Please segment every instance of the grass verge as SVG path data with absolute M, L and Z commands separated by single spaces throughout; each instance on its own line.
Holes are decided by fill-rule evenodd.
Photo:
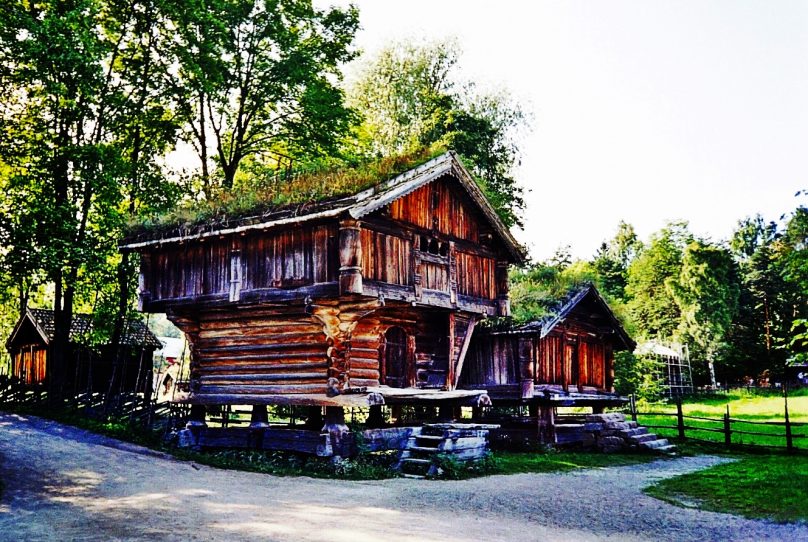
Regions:
M 541 452 L 509 452 L 501 451 L 494 454 L 495 465 L 489 474 L 549 473 L 556 472 L 565 472 L 587 468 L 602 468 L 647 463 L 661 458 L 660 456 L 643 454 L 611 454 L 548 450 Z
M 647 494 L 676 505 L 736 514 L 755 519 L 770 519 L 781 522 L 808 521 L 808 460 L 807 456 L 771 455 L 744 456 L 737 462 L 719 465 L 708 469 L 663 480 L 644 490 Z

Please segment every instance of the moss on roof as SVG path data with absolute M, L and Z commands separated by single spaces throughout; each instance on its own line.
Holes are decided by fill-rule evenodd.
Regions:
M 419 149 L 410 153 L 366 162 L 353 167 L 339 167 L 295 172 L 288 176 L 275 175 L 262 178 L 250 177 L 239 182 L 230 190 L 222 190 L 204 200 L 188 201 L 170 213 L 148 217 L 130 225 L 127 238 L 166 232 L 181 228 L 186 229 L 205 224 L 228 224 L 250 217 L 263 216 L 309 204 L 322 203 L 352 195 L 379 184 L 416 167 L 447 151 L 444 146 L 433 145 Z

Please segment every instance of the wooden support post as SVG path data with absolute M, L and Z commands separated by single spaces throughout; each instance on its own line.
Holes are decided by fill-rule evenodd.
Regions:
M 534 388 L 535 384 L 534 373 L 534 363 L 532 358 L 533 350 L 533 344 L 531 338 L 521 337 L 518 340 L 518 360 L 521 376 L 521 399 L 531 399 L 534 395 Z
M 385 423 L 381 405 L 374 405 L 369 407 L 369 413 L 368 417 L 366 421 L 366 426 L 369 428 L 380 428 L 384 427 Z
M 482 419 L 483 415 L 483 408 L 479 406 L 473 406 L 472 409 L 472 420 L 474 421 L 478 421 Z
M 794 451 L 792 430 L 790 422 L 788 407 L 788 393 L 787 388 L 788 386 L 786 382 L 783 389 L 784 397 L 784 404 L 785 424 L 786 446 L 788 453 L 792 453 Z
M 544 444 L 555 444 L 555 416 L 554 407 L 550 405 L 542 405 L 539 407 L 538 430 L 539 443 Z
M 326 407 L 324 425 L 322 430 L 329 435 L 330 441 L 334 456 L 339 456 L 339 457 L 352 455 L 352 449 L 350 435 L 350 431 L 345 422 L 344 407 Z
M 637 422 L 637 415 L 638 417 L 636 398 L 636 394 L 632 393 L 630 396 L 630 403 L 631 417 L 634 422 Z
M 677 396 L 676 404 L 677 410 L 677 419 L 678 437 L 681 441 L 685 439 L 685 428 L 683 414 L 682 401 L 680 396 Z
M 495 279 L 497 291 L 497 306 L 498 316 L 510 316 L 509 288 L 508 271 L 508 263 L 502 260 L 497 262 L 495 272 Z
M 539 407 L 538 403 L 534 401 L 534 402 L 529 403 L 528 408 L 529 417 L 532 418 L 537 419 L 539 415 Z
M 724 434 L 725 444 L 727 447 L 731 447 L 731 427 L 729 406 L 728 403 L 726 407 L 726 412 L 724 415 Z
M 268 419 L 268 414 L 266 405 L 253 405 L 251 414 L 250 427 L 257 428 L 264 428 L 269 426 Z
M 206 421 L 205 423 L 206 413 L 206 405 L 194 404 L 191 407 L 189 417 L 188 426 L 206 427 Z
M 454 312 L 448 314 L 448 364 L 448 369 L 445 384 L 448 390 L 454 389 L 455 377 L 455 365 L 456 361 L 454 353 L 455 349 L 456 329 L 456 316 Z
M 391 405 L 391 420 L 394 424 L 398 425 L 402 422 L 403 410 L 401 405 Z
M 360 223 L 353 219 L 345 219 L 340 221 L 339 232 L 339 289 L 340 295 L 353 294 L 361 294 L 363 290 L 363 282 L 361 266 L 362 258 L 361 233 Z
M 321 430 L 323 426 L 323 422 L 322 407 L 318 406 L 308 406 L 307 409 L 307 414 L 306 421 L 304 427 L 309 430 Z
M 438 420 L 441 422 L 448 422 L 452 421 L 453 417 L 453 410 L 451 406 L 445 405 L 440 405 L 438 415 Z

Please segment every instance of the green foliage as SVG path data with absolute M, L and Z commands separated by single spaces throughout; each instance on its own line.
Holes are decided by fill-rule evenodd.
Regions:
M 739 294 L 738 274 L 736 265 L 728 251 L 718 247 L 709 245 L 702 241 L 693 241 L 686 247 L 682 257 L 682 264 L 678 279 L 670 282 L 671 289 L 682 316 L 679 328 L 680 333 L 696 347 L 691 350 L 699 357 L 706 360 L 710 367 L 711 374 L 714 379 L 713 366 L 721 351 L 727 348 L 726 339 L 729 328 L 736 314 Z
M 384 452 L 360 454 L 354 458 L 320 458 L 292 452 L 278 451 L 230 450 L 203 452 L 198 452 L 182 449 L 175 449 L 170 452 L 181 459 L 190 460 L 198 463 L 220 468 L 250 471 L 283 476 L 310 476 L 320 478 L 332 478 L 356 480 L 371 480 L 391 478 L 397 475 L 392 468 L 397 460 L 397 452 Z
M 615 352 L 614 359 L 615 380 L 614 384 L 616 392 L 622 395 L 636 394 L 639 399 L 646 401 L 653 401 L 659 399 L 663 393 L 662 382 L 659 377 L 660 363 L 652 357 L 646 356 L 639 356 L 627 351 Z
M 526 123 L 526 115 L 505 92 L 487 94 L 479 93 L 472 83 L 462 83 L 453 74 L 459 58 L 458 48 L 454 42 L 438 42 L 424 45 L 400 43 L 390 45 L 364 66 L 361 74 L 348 93 L 349 102 L 362 116 L 362 123 L 356 128 L 351 145 L 356 153 L 367 156 L 386 156 L 437 143 L 454 149 L 467 160 L 466 166 L 478 179 L 489 200 L 507 226 L 521 225 L 521 214 L 524 209 L 523 190 L 513 178 L 513 170 L 518 161 L 517 135 Z
M 526 268 L 511 268 L 509 276 L 513 319 L 517 324 L 540 319 L 550 315 L 560 307 L 560 303 L 574 290 L 586 284 L 593 282 L 595 275 L 590 266 L 583 262 L 576 262 L 576 264 L 564 268 L 547 263 L 535 264 Z
M 202 190 L 209 197 L 216 189 L 215 179 L 226 189 L 231 189 L 244 158 L 315 156 L 335 152 L 340 137 L 347 132 L 353 117 L 344 104 L 342 92 L 334 83 L 342 77 L 338 67 L 355 56 L 350 46 L 358 26 L 358 13 L 356 8 L 316 10 L 310 0 L 217 0 L 202 2 L 187 0 L 176 4 L 170 2 L 163 5 L 163 12 L 174 32 L 174 39 L 166 46 L 172 62 L 165 74 L 179 111 L 185 121 L 186 137 L 195 147 L 202 165 Z M 209 159 L 218 166 L 215 177 L 208 172 Z
M 738 514 L 751 518 L 770 519 L 781 522 L 796 521 L 808 521 L 808 508 L 804 505 L 808 497 L 808 456 L 765 455 L 745 457 L 739 461 L 716 466 L 708 469 L 660 481 L 645 490 L 650 495 L 681 506 L 693 506 L 692 501 L 699 508 L 713 511 Z
M 681 317 L 681 313 L 673 297 L 671 284 L 678 279 L 684 250 L 693 238 L 685 223 L 671 223 L 652 237 L 650 242 L 629 266 L 625 292 L 628 297 L 627 308 L 642 338 L 654 338 L 667 339 L 673 336 L 678 328 Z
M 500 470 L 497 458 L 491 452 L 488 452 L 480 459 L 472 461 L 461 461 L 457 459 L 450 454 L 439 454 L 433 458 L 433 463 L 436 467 L 435 479 L 452 480 L 461 480 L 496 473 Z

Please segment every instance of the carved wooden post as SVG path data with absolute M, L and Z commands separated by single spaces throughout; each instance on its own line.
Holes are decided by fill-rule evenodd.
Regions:
M 343 456 L 351 454 L 351 448 L 349 440 L 350 432 L 345 422 L 344 411 L 343 407 L 326 407 L 325 422 L 322 430 L 328 433 L 331 441 L 331 445 L 335 456 Z
M 506 261 L 498 260 L 496 265 L 495 274 L 497 296 L 498 316 L 510 316 L 509 286 L 508 275 L 508 262 Z
M 138 289 L 137 293 L 138 299 L 138 311 L 145 311 L 146 307 L 151 299 L 151 293 L 149 292 L 146 277 L 146 270 L 151 268 L 152 255 L 149 253 L 143 253 L 141 256 L 141 261 L 138 279 Z
M 456 316 L 453 312 L 448 314 L 448 369 L 445 384 L 446 388 L 450 390 L 454 389 L 456 367 L 455 366 L 456 361 L 454 353 L 456 330 Z
M 456 306 L 457 300 L 457 270 L 456 259 L 455 242 L 449 242 L 448 258 L 449 272 L 449 278 L 450 300 L 451 303 Z
M 538 429 L 539 442 L 543 444 L 554 444 L 555 442 L 554 413 L 554 406 L 547 404 L 539 406 Z
M 339 259 L 340 263 L 339 276 L 339 287 L 340 295 L 351 294 L 359 294 L 363 293 L 361 264 L 362 260 L 361 231 L 360 223 L 353 219 L 344 219 L 340 221 L 339 236 Z
M 411 269 L 410 269 L 414 295 L 416 300 L 421 300 L 423 289 L 421 271 L 421 263 L 419 241 L 419 236 L 413 232 L 411 244 Z
M 230 257 L 230 276 L 229 297 L 229 301 L 233 302 L 239 300 L 242 286 L 241 253 L 241 239 L 237 237 L 234 237 L 231 242 Z
M 534 376 L 534 365 L 532 357 L 533 350 L 532 347 L 532 340 L 528 337 L 520 336 L 518 340 L 518 358 L 521 375 L 521 399 L 527 399 L 532 398 L 534 394 L 534 387 L 535 383 Z

